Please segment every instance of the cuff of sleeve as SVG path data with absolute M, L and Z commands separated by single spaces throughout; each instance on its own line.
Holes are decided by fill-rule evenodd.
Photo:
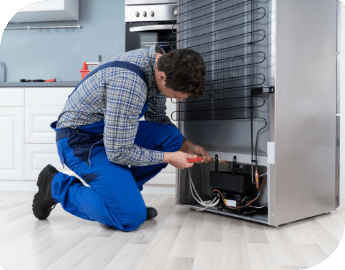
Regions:
M 149 151 L 153 154 L 152 155 L 151 164 L 146 164 L 149 165 L 153 165 L 162 163 L 164 159 L 164 152 L 152 150 Z
M 187 140 L 184 136 L 183 138 L 183 142 Z
M 159 155 L 159 160 L 158 158 L 159 163 L 162 163 L 164 159 L 164 152 L 158 151 Z

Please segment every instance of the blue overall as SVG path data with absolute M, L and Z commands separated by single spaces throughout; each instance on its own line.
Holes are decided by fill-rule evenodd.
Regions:
M 56 121 L 50 125 L 56 132 L 56 140 L 58 152 L 61 162 L 67 166 L 87 183 L 90 187 L 84 186 L 78 178 L 60 172 L 55 175 L 51 185 L 52 197 L 57 203 L 61 203 L 64 210 L 78 217 L 88 220 L 93 220 L 104 224 L 112 228 L 127 231 L 131 231 L 137 228 L 146 220 L 147 212 L 141 193 L 144 184 L 159 173 L 167 164 L 163 163 L 149 166 L 131 166 L 115 164 L 108 160 L 103 141 L 104 119 L 93 124 L 81 126 L 76 129 L 68 128 L 56 129 Z M 139 121 L 139 125 L 134 144 L 147 149 L 156 150 L 164 152 L 174 152 L 179 150 L 183 141 L 183 137 L 179 130 L 173 125 L 143 121 Z M 90 74 L 90 76 L 101 69 L 112 65 L 127 68 L 136 73 L 146 81 L 145 73 L 139 67 L 129 63 L 115 61 L 99 67 Z M 148 107 L 147 101 L 139 118 L 143 116 Z

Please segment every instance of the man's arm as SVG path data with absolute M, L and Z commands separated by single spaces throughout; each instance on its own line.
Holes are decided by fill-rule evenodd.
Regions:
M 150 103 L 146 112 L 144 116 L 146 121 L 156 122 L 174 125 L 166 114 L 166 97 L 159 93 Z M 208 163 L 213 161 L 212 157 L 209 155 L 205 149 L 192 143 L 185 138 L 182 145 L 180 151 L 189 154 L 194 154 L 202 156 L 203 160 L 196 163 Z
M 148 108 L 144 115 L 145 120 L 149 122 L 153 122 L 160 123 L 169 124 L 175 126 L 171 121 L 169 117 L 166 114 L 166 108 L 167 110 L 166 103 L 166 97 L 160 93 L 153 98 L 149 104 Z M 184 141 L 186 140 L 184 137 Z

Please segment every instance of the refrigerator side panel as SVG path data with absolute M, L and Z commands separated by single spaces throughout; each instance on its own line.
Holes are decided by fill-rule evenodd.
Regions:
M 337 90 L 336 97 L 337 101 L 336 116 L 336 169 L 335 188 L 336 208 L 340 207 L 340 135 L 341 125 L 340 121 L 341 105 L 340 101 L 341 85 L 341 71 L 340 73 L 341 65 L 342 39 L 341 32 L 342 27 L 343 29 L 343 25 L 344 18 L 341 17 L 345 15 L 344 12 L 344 5 L 342 1 L 338 1 L 337 6 L 337 70 L 336 74 L 337 78 Z
M 336 166 L 335 191 L 336 207 L 337 209 L 340 205 L 340 117 L 338 114 L 336 117 L 336 135 L 337 133 L 336 142 Z
M 277 29 L 276 54 L 275 135 L 276 148 L 275 159 L 275 212 L 273 225 L 278 225 L 317 215 L 335 210 L 335 171 L 336 163 L 335 159 L 336 147 L 336 64 L 337 30 L 336 24 L 337 0 L 326 1 L 322 0 L 277 0 L 277 8 L 276 25 Z
M 336 71 L 337 79 L 337 100 L 336 121 L 336 158 L 335 156 L 336 161 L 335 176 L 336 174 L 335 181 L 335 189 L 336 207 L 337 209 L 340 205 L 340 137 L 341 131 L 340 133 L 341 128 L 340 113 L 340 88 L 341 90 L 340 79 L 341 76 L 340 69 L 341 58 L 339 53 L 337 53 L 337 73 Z
M 270 76 L 270 84 L 276 88 L 276 58 L 277 24 L 277 0 L 271 0 L 270 3 L 270 31 L 269 40 L 270 48 L 269 46 L 271 58 L 269 58 Z M 275 189 L 276 181 L 276 168 L 275 164 L 271 164 L 269 167 L 270 172 L 268 180 L 268 214 L 269 224 L 271 225 L 275 224 L 275 202 L 276 194 L 275 196 L 276 188 Z M 276 138 L 275 107 L 275 94 L 271 94 L 271 99 L 270 125 L 271 126 L 270 131 L 271 142 L 275 144 Z M 274 150 L 274 156 L 275 154 L 275 148 Z

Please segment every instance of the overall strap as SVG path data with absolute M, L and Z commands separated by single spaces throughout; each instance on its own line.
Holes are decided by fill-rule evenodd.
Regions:
M 119 67 L 127 69 L 135 73 L 147 84 L 147 81 L 145 72 L 138 66 L 134 64 L 128 62 L 120 61 L 112 61 L 114 62 L 109 62 L 100 66 L 88 74 L 84 79 L 80 81 L 73 91 L 69 96 L 70 97 L 79 86 L 86 80 L 97 72 L 103 69 L 110 67 Z M 57 121 L 58 122 L 60 118 L 63 114 L 67 112 L 71 112 L 72 111 L 67 111 L 60 114 Z M 84 114 L 81 112 L 77 112 L 82 114 Z
M 140 76 L 143 81 L 147 84 L 147 81 L 145 72 L 138 66 L 134 64 L 128 62 L 120 61 L 114 61 L 102 65 L 97 68 L 91 72 L 82 80 L 79 83 L 71 94 L 72 95 L 73 93 L 83 82 L 96 73 L 101 70 L 110 67 L 119 67 L 127 69 L 135 73 L 139 76 Z

